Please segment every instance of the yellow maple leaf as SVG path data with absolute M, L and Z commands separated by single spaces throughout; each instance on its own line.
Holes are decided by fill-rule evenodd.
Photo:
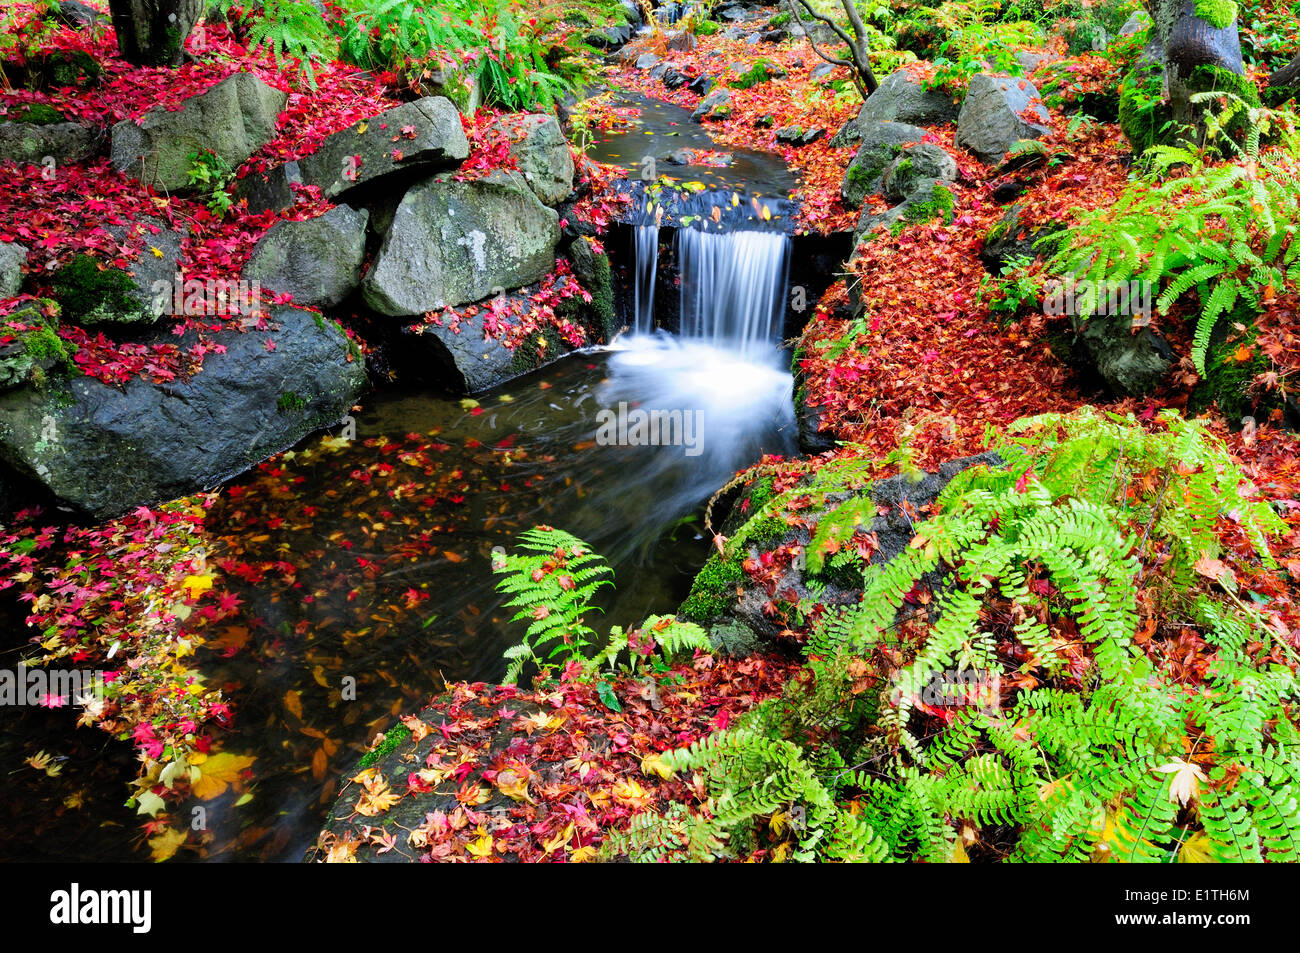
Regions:
M 181 582 L 181 588 L 187 591 L 191 599 L 196 599 L 204 593 L 211 589 L 213 584 L 213 577 L 209 574 L 201 574 L 197 575 L 189 575 Z
M 613 797 L 622 804 L 633 806 L 644 806 L 648 799 L 646 792 L 636 780 L 623 778 L 615 782 L 612 788 Z
M 652 754 L 643 758 L 641 762 L 641 771 L 648 776 L 657 776 L 663 779 L 669 779 L 674 773 L 673 768 L 658 754 Z
M 535 803 L 528 790 L 530 773 L 525 766 L 505 768 L 496 775 L 496 785 L 501 792 L 517 802 Z
M 382 776 L 377 775 L 374 779 L 365 784 L 365 790 L 357 802 L 356 811 L 364 816 L 371 817 L 384 813 L 401 800 L 402 794 L 391 791 L 387 782 Z
M 170 859 L 187 839 L 187 832 L 170 828 L 160 834 L 148 839 L 152 859 L 156 862 L 161 862 Z
M 490 856 L 492 852 L 494 844 L 494 839 L 492 835 L 479 828 L 480 836 L 474 841 L 466 845 L 467 852 L 476 857 L 483 858 Z
M 227 752 L 222 752 L 206 758 L 202 763 L 201 769 L 191 761 L 194 766 L 191 776 L 198 772 L 199 777 L 192 780 L 192 790 L 195 796 L 203 800 L 210 800 L 221 795 L 232 785 L 240 791 L 240 774 L 255 762 L 255 756 L 238 755 Z

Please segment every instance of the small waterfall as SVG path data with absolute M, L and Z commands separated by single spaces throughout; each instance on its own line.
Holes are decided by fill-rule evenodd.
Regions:
M 712 233 L 684 227 L 677 233 L 677 253 L 680 271 L 681 311 L 681 336 L 751 357 L 774 348 L 783 332 L 790 243 L 787 235 L 770 231 L 739 231 Z
M 634 284 L 634 331 L 639 334 L 651 333 L 654 328 L 654 301 L 659 249 L 659 225 L 639 225 L 634 228 L 635 277 Z

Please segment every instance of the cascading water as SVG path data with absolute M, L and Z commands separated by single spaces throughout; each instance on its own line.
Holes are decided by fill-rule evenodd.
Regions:
M 634 229 L 634 280 L 633 285 L 634 307 L 634 331 L 639 334 L 649 334 L 654 328 L 654 300 L 659 248 L 659 225 L 636 225 Z
M 686 227 L 677 234 L 677 255 L 680 269 L 681 315 L 681 336 L 752 358 L 772 353 L 782 334 L 785 310 L 784 305 L 791 242 L 785 234 L 767 231 L 742 231 L 711 233 Z

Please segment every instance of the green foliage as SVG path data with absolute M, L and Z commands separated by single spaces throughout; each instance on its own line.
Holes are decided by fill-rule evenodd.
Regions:
M 591 601 L 600 588 L 613 585 L 613 574 L 606 561 L 573 535 L 547 526 L 537 526 L 520 536 L 521 554 L 495 553 L 492 569 L 501 576 L 496 589 L 512 597 L 505 605 L 519 609 L 512 621 L 531 620 L 523 641 L 503 653 L 510 663 L 504 682 L 516 683 L 529 661 L 543 669 L 557 662 L 566 666 L 577 664 L 588 679 L 604 666 L 614 667 L 626 652 L 630 672 L 658 652 L 659 661 L 666 662 L 687 651 L 712 649 L 707 633 L 697 625 L 670 616 L 650 616 L 640 627 L 626 631 L 614 625 L 603 648 L 593 653 L 595 632 L 582 621 L 584 615 L 596 610 Z
M 916 21 L 933 23 L 940 38 L 932 54 L 935 72 L 927 85 L 957 91 L 965 88 L 971 76 L 984 71 L 1013 76 L 1023 76 L 1023 69 L 1015 55 L 1018 49 L 1039 44 L 1045 39 L 1042 30 L 1031 21 L 997 21 L 1001 0 L 970 0 L 970 2 L 948 2 L 931 9 L 919 8 L 910 15 Z
M 239 0 L 217 0 L 217 7 L 226 17 L 233 13 L 238 17 L 238 24 L 245 32 L 248 49 L 269 51 L 279 66 L 286 57 L 296 62 L 300 71 L 311 86 L 315 88 L 315 65 L 337 59 L 339 43 L 327 20 L 310 0 L 264 0 L 256 5 L 246 5 Z
M 521 554 L 496 554 L 493 561 L 493 571 L 501 575 L 496 588 L 511 597 L 505 606 L 520 608 L 511 621 L 530 620 L 524 640 L 504 653 L 510 664 L 504 680 L 509 683 L 516 682 L 528 661 L 543 666 L 556 660 L 585 662 L 595 632 L 581 621 L 584 615 L 595 610 L 590 601 L 602 587 L 611 586 L 613 573 L 604 559 L 594 554 L 584 542 L 561 530 L 539 525 L 520 536 Z
M 188 159 L 190 166 L 187 172 L 187 178 L 190 185 L 196 189 L 200 197 L 207 197 L 207 205 L 210 211 L 219 218 L 223 218 L 234 202 L 226 189 L 234 177 L 234 170 L 226 160 L 209 150 L 204 151 L 189 154 Z
M 641 815 L 605 849 L 640 861 L 743 857 L 761 846 L 775 859 L 950 861 L 966 859 L 1167 861 L 1185 855 L 1221 860 L 1295 860 L 1300 846 L 1300 759 L 1289 697 L 1298 687 L 1293 673 L 1250 648 L 1274 636 L 1250 607 L 1197 586 L 1188 561 L 1220 550 L 1214 526 L 1221 511 L 1239 512 L 1263 559 L 1281 522 L 1257 500 L 1224 447 L 1203 425 L 1166 413 L 1154 427 L 1089 409 L 1020 421 L 1000 449 L 1008 466 L 965 470 L 950 483 L 906 552 L 869 572 L 862 603 L 822 618 L 809 645 L 807 671 L 728 729 L 663 758 L 677 772 L 695 772 L 708 797 L 696 814 L 678 805 L 661 817 Z M 1135 641 L 1140 587 L 1167 601 L 1167 628 L 1201 630 L 1216 659 L 1204 691 L 1190 691 L 1153 665 Z M 926 588 L 938 597 L 927 611 L 908 598 Z M 1009 665 L 1035 676 L 1001 685 Z
M 1246 146 L 1246 161 L 1207 168 L 1197 155 L 1186 149 L 1155 145 L 1147 154 L 1154 174 L 1131 185 L 1110 208 L 1081 213 L 1078 224 L 1048 240 L 1059 244 L 1044 273 L 1090 281 L 1099 289 L 1111 282 L 1149 282 L 1161 291 L 1156 305 L 1166 315 L 1185 297 L 1195 294 L 1200 304 L 1191 356 L 1198 373 L 1206 374 L 1205 357 L 1219 320 L 1240 304 L 1256 314 L 1262 309 L 1261 298 L 1300 282 L 1300 244 L 1295 241 L 1300 222 L 1300 179 L 1297 175 L 1296 152 L 1259 150 L 1259 138 L 1267 126 L 1268 110 L 1252 109 L 1255 130 Z M 1154 177 L 1176 166 L 1187 166 L 1188 174 L 1162 182 Z M 1099 309 L 1098 298 L 1085 301 L 1080 317 L 1088 318 Z M 1230 119 L 1212 119 L 1211 130 Z
M 980 290 L 980 300 L 988 297 L 990 311 L 998 316 L 1002 324 L 1007 324 L 1017 319 L 1025 305 L 1037 307 L 1041 296 L 1040 282 L 1029 272 L 1034 262 L 1029 256 L 1014 256 L 1003 263 L 997 276 L 987 275 L 982 279 Z
M 367 69 L 400 71 L 414 77 L 427 70 L 445 70 L 474 87 L 482 104 L 511 111 L 550 110 L 588 77 L 588 67 L 579 54 L 588 49 L 570 23 L 609 23 L 614 14 L 600 4 L 578 0 L 522 6 L 509 0 L 452 0 L 430 9 L 401 0 L 350 0 L 350 14 L 338 29 L 341 57 Z

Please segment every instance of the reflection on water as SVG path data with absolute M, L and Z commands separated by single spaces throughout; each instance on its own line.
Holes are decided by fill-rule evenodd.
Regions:
M 353 765 L 361 747 L 397 713 L 417 709 L 448 680 L 500 678 L 505 668 L 500 652 L 520 637 L 493 588 L 489 554 L 535 523 L 557 525 L 584 538 L 615 567 L 617 591 L 606 593 L 596 627 L 635 623 L 648 614 L 675 609 L 709 550 L 697 524 L 699 507 L 731 474 L 767 453 L 790 453 L 795 445 L 786 359 L 774 349 L 743 362 L 722 351 L 657 335 L 634 338 L 605 351 L 578 354 L 470 402 L 418 394 L 376 396 L 357 417 L 357 439 L 314 438 L 227 487 L 209 521 L 215 562 L 228 595 L 240 600 L 239 615 L 211 633 L 198 656 L 205 680 L 226 689 L 235 713 L 232 729 L 218 740 L 222 750 L 252 758 L 252 781 L 171 811 L 184 824 L 202 807 L 203 848 L 182 850 L 182 858 L 296 860 L 313 840 L 339 774 Z M 24 772 L 29 739 L 87 762 L 24 788 L 22 804 L 9 797 L 0 817 L 0 856 L 140 860 L 137 819 L 123 808 L 131 751 L 87 728 L 71 733 L 71 714 L 21 708 L 4 712 L 0 737 L 0 774 Z M 656 410 L 691 414 L 693 444 L 640 445 L 634 414 Z M 612 414 L 632 423 L 612 445 L 599 425 Z M 89 749 L 113 748 L 97 761 Z

